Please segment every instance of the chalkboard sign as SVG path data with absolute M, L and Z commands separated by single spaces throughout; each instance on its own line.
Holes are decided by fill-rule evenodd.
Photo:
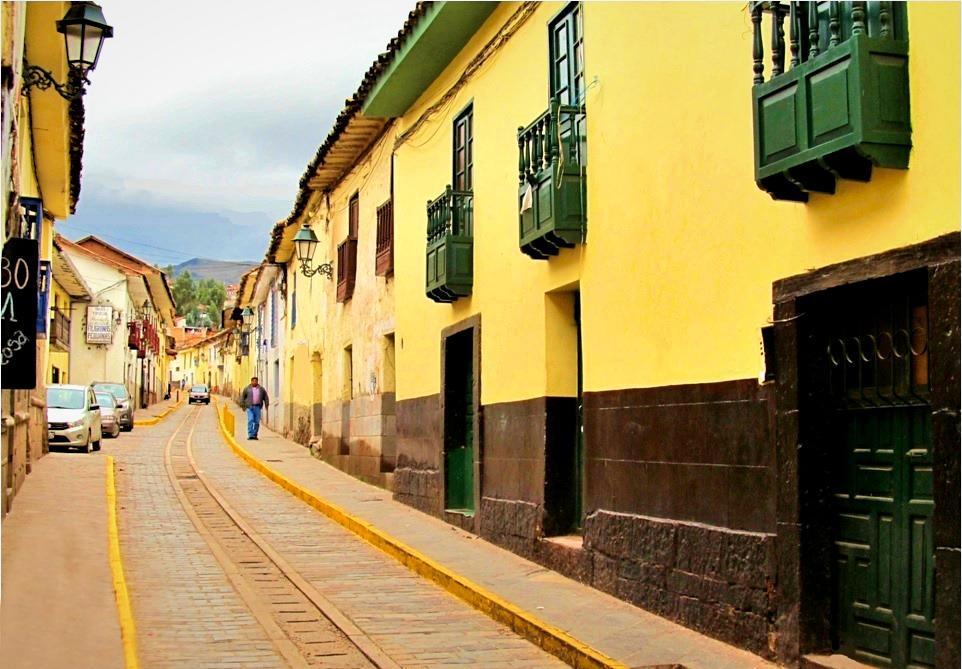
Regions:
M 2 357 L 0 372 L 0 383 L 3 389 L 33 389 L 36 385 L 36 327 L 38 303 L 38 278 L 39 246 L 38 241 L 24 238 L 10 238 L 3 246 L 0 273 L 0 304 L 2 308 L 2 327 L 0 331 L 0 353 Z

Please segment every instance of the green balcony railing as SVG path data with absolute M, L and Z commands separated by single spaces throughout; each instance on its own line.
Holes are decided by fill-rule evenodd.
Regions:
M 753 105 L 756 183 L 775 199 L 807 202 L 810 192 L 835 193 L 837 178 L 869 181 L 874 167 L 907 169 L 911 144 L 907 23 L 905 2 L 750 2 L 753 31 Z M 770 30 L 771 71 L 769 81 L 764 80 L 765 62 L 763 21 Z
M 586 119 L 584 107 L 567 105 L 552 101 L 547 110 L 528 126 L 518 130 L 519 163 L 519 244 L 522 251 L 534 259 L 544 259 L 558 254 L 561 248 L 570 248 L 584 241 L 586 232 Z
M 473 194 L 469 191 L 455 191 L 448 185 L 444 192 L 437 198 L 427 203 L 426 295 L 435 302 L 448 303 L 471 294 L 473 285 Z

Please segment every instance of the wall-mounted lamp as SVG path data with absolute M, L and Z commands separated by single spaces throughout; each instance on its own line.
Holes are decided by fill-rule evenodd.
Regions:
M 330 262 L 324 263 L 312 268 L 311 263 L 317 246 L 319 241 L 315 234 L 308 224 L 304 224 L 295 236 L 293 240 L 295 245 L 296 253 L 300 266 L 301 273 L 306 277 L 310 278 L 319 272 L 331 280 L 333 276 L 333 267 Z
M 24 91 L 35 86 L 43 91 L 52 86 L 64 98 L 68 100 L 78 99 L 85 94 L 85 84 L 89 83 L 88 72 L 93 71 L 96 67 L 104 39 L 113 37 L 113 29 L 105 20 L 100 6 L 93 2 L 73 2 L 62 20 L 57 21 L 57 31 L 64 35 L 66 53 L 69 66 L 68 81 L 63 84 L 58 83 L 48 70 L 25 62 L 22 87 Z

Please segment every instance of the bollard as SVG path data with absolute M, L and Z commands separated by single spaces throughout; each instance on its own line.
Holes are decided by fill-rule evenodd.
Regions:
M 235 422 L 233 413 L 232 413 L 229 408 L 226 404 L 222 407 L 223 415 L 223 419 L 226 427 L 230 435 L 235 435 Z

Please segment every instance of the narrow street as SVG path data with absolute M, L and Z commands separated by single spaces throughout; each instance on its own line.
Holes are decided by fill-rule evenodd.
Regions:
M 563 667 L 565 663 L 401 564 L 264 477 L 232 452 L 219 428 L 215 406 L 178 406 L 160 421 L 104 443 L 101 453 L 53 453 L 36 474 L 47 496 L 25 497 L 23 518 L 30 519 L 31 505 L 68 496 L 83 500 L 83 530 L 65 552 L 87 557 L 79 569 L 101 573 L 99 580 L 67 575 L 52 587 L 72 594 L 73 607 L 48 611 L 46 639 L 84 619 L 82 642 L 42 643 L 4 606 L 2 656 L 6 667 L 68 666 L 124 667 L 107 566 L 103 500 L 105 456 L 114 457 L 121 556 L 132 608 L 138 659 L 141 667 L 481 667 Z M 448 527 L 437 539 L 431 534 L 445 525 L 394 502 L 380 492 L 308 456 L 302 448 L 266 430 L 251 452 L 270 467 L 292 466 L 314 478 L 307 482 L 326 489 L 342 508 L 381 507 L 381 528 L 416 545 L 421 540 L 440 547 L 445 566 L 496 591 L 514 582 L 514 592 L 501 590 L 519 608 L 564 628 L 574 636 L 613 655 L 607 666 L 661 666 L 734 667 L 767 666 L 763 660 L 633 608 Z M 31 569 L 31 545 L 21 539 L 25 527 L 43 528 L 42 523 L 5 525 L 4 602 L 23 603 L 38 594 L 23 573 Z M 445 541 L 475 541 L 475 565 L 457 563 Z M 44 516 L 45 522 L 74 523 L 69 514 Z M 81 661 L 70 665 L 78 647 L 87 649 Z M 549 621 L 557 613 L 574 617 Z
M 51 475 L 64 478 L 78 459 L 86 472 L 94 459 L 102 466 L 103 454 L 116 457 L 120 542 L 137 631 L 140 662 L 142 667 L 393 667 L 484 666 L 560 667 L 564 664 L 410 571 L 303 504 L 249 468 L 228 450 L 217 428 L 214 408 L 183 406 L 156 426 L 139 428 L 103 445 L 102 454 L 55 453 L 44 463 L 58 467 Z M 7 667 L 66 666 L 75 650 L 70 644 L 52 645 L 65 655 L 51 658 L 49 645 L 35 644 L 20 646 L 15 622 L 4 619 L 3 659 Z M 116 612 L 99 606 L 90 627 L 116 629 Z M 123 666 L 118 652 L 104 652 L 84 660 L 97 667 Z M 12 522 L 5 533 L 8 562 L 17 563 L 17 526 Z M 80 480 L 91 499 L 102 495 L 102 480 L 95 475 Z M 4 572 L 4 601 L 21 585 L 18 574 Z M 105 542 L 103 534 L 87 533 L 81 541 L 99 546 Z

